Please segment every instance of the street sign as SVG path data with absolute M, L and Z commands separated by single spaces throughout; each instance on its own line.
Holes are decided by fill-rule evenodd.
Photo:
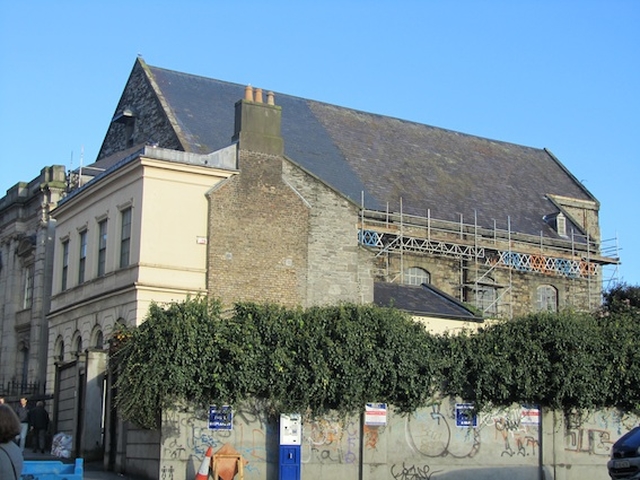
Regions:
M 209 429 L 214 430 L 232 430 L 233 422 L 233 411 L 231 406 L 227 405 L 219 406 L 211 405 L 209 408 Z
M 457 403 L 455 407 L 456 426 L 461 427 L 477 427 L 477 416 L 475 412 L 475 408 L 473 403 Z

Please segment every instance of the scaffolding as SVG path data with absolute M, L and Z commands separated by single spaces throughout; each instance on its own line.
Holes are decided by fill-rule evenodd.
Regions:
M 400 199 L 400 212 L 383 211 L 366 209 L 362 201 L 358 228 L 360 245 L 376 251 L 375 256 L 384 260 L 383 268 L 374 273 L 393 283 L 404 270 L 404 254 L 419 254 L 457 259 L 460 267 L 459 299 L 464 302 L 465 288 L 472 288 L 476 293 L 484 287 L 496 287 L 501 293 L 488 305 L 474 305 L 486 312 L 492 310 L 499 303 L 510 319 L 513 315 L 512 301 L 507 301 L 513 290 L 513 272 L 531 272 L 570 279 L 582 280 L 586 283 L 589 310 L 601 305 L 602 284 L 603 280 L 602 267 L 606 265 L 615 266 L 619 265 L 617 239 L 613 246 L 609 240 L 607 246 L 588 235 L 579 234 L 574 231 L 566 238 L 546 238 L 541 231 L 538 236 L 511 231 L 511 218 L 506 219 L 507 229 L 498 229 L 496 219 L 492 228 L 478 226 L 477 213 L 472 223 L 465 223 L 462 214 L 457 222 L 432 218 L 430 209 L 426 209 L 425 216 L 405 214 Z M 496 285 L 491 279 L 491 273 L 498 269 L 507 270 L 507 284 Z M 392 271 L 390 258 L 397 255 L 400 268 Z

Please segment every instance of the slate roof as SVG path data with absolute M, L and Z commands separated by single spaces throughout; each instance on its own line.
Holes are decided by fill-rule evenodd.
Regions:
M 423 284 L 419 286 L 414 286 L 383 282 L 374 282 L 374 304 L 385 307 L 394 307 L 415 315 L 428 316 L 479 322 L 483 319 L 478 317 L 457 300 L 429 284 Z
M 506 228 L 509 220 L 513 232 L 557 238 L 556 233 L 542 218 L 557 211 L 557 207 L 544 196 L 552 194 L 592 201 L 596 200 L 547 149 L 534 148 L 493 140 L 417 123 L 337 106 L 275 92 L 276 104 L 282 107 L 282 130 L 286 156 L 358 204 L 364 191 L 365 208 L 400 212 L 400 198 L 404 213 L 425 216 L 428 208 L 433 218 L 458 222 L 462 213 L 465 223 L 473 224 L 475 216 L 479 226 Z M 244 96 L 245 86 L 150 66 L 146 66 L 158 88 L 158 95 L 169 108 L 179 127 L 184 150 L 192 152 L 206 153 L 228 146 L 233 135 L 235 103 Z

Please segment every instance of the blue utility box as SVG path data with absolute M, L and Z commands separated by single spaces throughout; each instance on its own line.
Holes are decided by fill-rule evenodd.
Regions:
M 279 459 L 279 480 L 300 480 L 301 476 L 301 447 L 302 433 L 301 416 L 298 414 L 282 414 L 280 417 L 280 436 Z

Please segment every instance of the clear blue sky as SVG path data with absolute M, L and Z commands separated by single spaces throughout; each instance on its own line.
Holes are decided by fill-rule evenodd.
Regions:
M 602 239 L 617 239 L 622 261 L 617 280 L 640 286 L 640 200 L 640 0 L 537 0 L 462 0 L 254 1 L 8 1 L 0 5 L 0 132 L 2 136 L 0 196 L 19 181 L 30 181 L 46 165 L 61 164 L 74 168 L 94 161 L 137 54 L 151 65 L 229 81 L 533 147 L 550 149 L 601 203 Z

